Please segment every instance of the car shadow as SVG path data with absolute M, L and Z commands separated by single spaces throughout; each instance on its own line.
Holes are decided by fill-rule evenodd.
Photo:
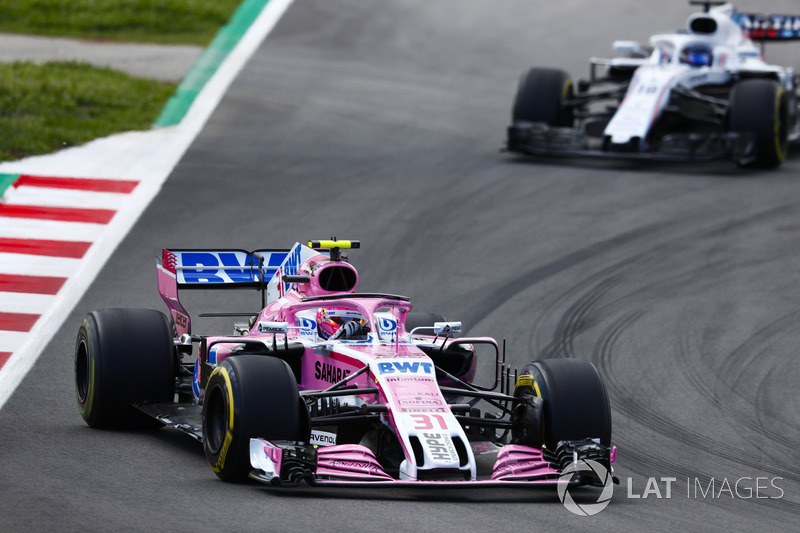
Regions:
M 304 485 L 293 487 L 278 487 L 266 486 L 261 489 L 264 493 L 274 497 L 289 498 L 329 499 L 396 501 L 450 503 L 462 504 L 466 502 L 481 503 L 524 503 L 561 504 L 560 500 L 555 486 L 473 487 L 449 487 L 445 485 L 433 487 L 360 487 L 354 488 L 346 486 L 332 487 L 316 487 Z M 578 490 L 572 490 L 570 494 L 577 503 L 596 503 L 602 489 L 591 487 L 585 487 Z

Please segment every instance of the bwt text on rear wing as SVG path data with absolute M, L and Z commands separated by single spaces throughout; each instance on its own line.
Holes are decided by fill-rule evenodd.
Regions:
M 159 293 L 169 309 L 175 325 L 177 335 L 191 334 L 191 319 L 181 303 L 178 294 L 178 289 L 260 289 L 263 309 L 267 286 L 288 256 L 291 250 L 258 250 L 251 252 L 235 249 L 204 250 L 200 249 L 163 249 L 161 257 L 157 259 L 158 282 Z

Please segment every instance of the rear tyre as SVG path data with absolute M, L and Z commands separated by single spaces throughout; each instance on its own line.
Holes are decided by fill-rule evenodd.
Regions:
M 171 401 L 175 391 L 176 357 L 169 323 L 164 313 L 149 309 L 104 309 L 93 311 L 86 315 L 79 329 L 76 344 L 74 365 L 76 397 L 80 413 L 89 426 L 97 428 L 116 427 L 130 427 L 141 423 L 143 416 L 130 405 L 134 402 L 155 401 Z
M 788 120 L 789 96 L 777 81 L 769 79 L 747 79 L 736 84 L 731 92 L 729 114 L 729 130 L 733 132 L 748 132 L 754 136 L 753 157 L 737 161 L 740 166 L 760 168 L 775 168 L 782 164 L 786 157 L 788 149 Z
M 572 127 L 574 123 L 574 109 L 567 105 L 567 101 L 572 99 L 574 95 L 574 89 L 572 81 L 567 73 L 558 69 L 542 68 L 532 68 L 520 80 L 512 111 L 512 122 L 544 122 L 550 126 L 561 127 Z
M 541 416 L 532 416 L 531 420 L 542 424 L 540 435 L 541 443 L 551 449 L 555 449 L 559 441 L 566 440 L 599 439 L 601 444 L 609 446 L 611 441 L 612 427 L 610 405 L 605 387 L 599 374 L 594 365 L 587 361 L 576 359 L 547 359 L 527 364 L 520 375 L 513 395 L 518 397 L 531 396 L 541 398 Z M 531 428 L 526 434 L 537 435 L 536 428 Z
M 205 454 L 210 466 L 221 480 L 233 482 L 246 481 L 251 468 L 249 454 L 249 443 L 251 438 L 263 438 L 273 440 L 308 441 L 310 432 L 307 412 L 300 398 L 294 375 L 286 362 L 276 358 L 262 355 L 247 354 L 228 357 L 212 372 L 206 390 L 202 415 L 202 430 Z

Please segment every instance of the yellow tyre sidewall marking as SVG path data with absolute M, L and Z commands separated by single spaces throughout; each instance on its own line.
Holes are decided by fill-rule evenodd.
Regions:
M 569 91 L 572 86 L 572 81 L 570 78 L 564 85 L 562 91 L 562 99 L 564 99 L 568 97 Z
M 774 134 L 774 137 L 776 152 L 779 162 L 784 163 L 786 154 L 785 154 L 781 145 L 780 134 L 780 109 L 784 91 L 783 87 L 779 87 L 776 95 L 775 102 Z
M 211 469 L 215 472 L 219 472 L 224 469 L 226 457 L 233 439 L 234 413 L 234 401 L 232 387 L 228 372 L 225 367 L 217 367 L 211 375 L 219 374 L 226 381 L 226 390 L 228 397 L 229 414 L 228 423 L 225 439 L 221 448 L 218 459 Z
M 521 374 L 517 379 L 515 385 L 515 389 L 519 387 L 528 387 L 532 389 L 537 397 L 542 397 L 540 389 L 538 384 L 531 374 Z

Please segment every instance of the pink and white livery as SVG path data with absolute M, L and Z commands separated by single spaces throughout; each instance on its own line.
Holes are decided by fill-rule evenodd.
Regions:
M 93 427 L 124 426 L 143 413 L 202 441 L 211 468 L 224 481 L 240 481 L 250 478 L 276 485 L 294 485 L 303 481 L 315 485 L 464 485 L 555 484 L 560 481 L 606 487 L 615 479 L 611 473 L 616 450 L 611 444 L 611 413 L 605 387 L 594 365 L 576 358 L 535 361 L 512 373 L 505 361 L 505 347 L 490 337 L 461 337 L 462 324 L 428 313 L 414 313 L 409 298 L 389 294 L 356 292 L 359 276 L 341 250 L 360 247 L 358 241 L 331 240 L 296 244 L 289 250 L 164 250 L 157 266 L 159 290 L 171 317 L 150 309 L 109 309 L 89 312 L 79 329 L 75 359 L 77 401 L 83 418 Z M 260 312 L 210 313 L 200 317 L 242 317 L 231 336 L 197 336 L 178 295 L 181 290 L 250 288 L 261 292 Z M 594 472 L 562 476 L 562 471 L 580 460 L 598 461 L 609 474 L 602 478 Z M 479 358 L 489 371 L 483 380 L 478 379 Z

